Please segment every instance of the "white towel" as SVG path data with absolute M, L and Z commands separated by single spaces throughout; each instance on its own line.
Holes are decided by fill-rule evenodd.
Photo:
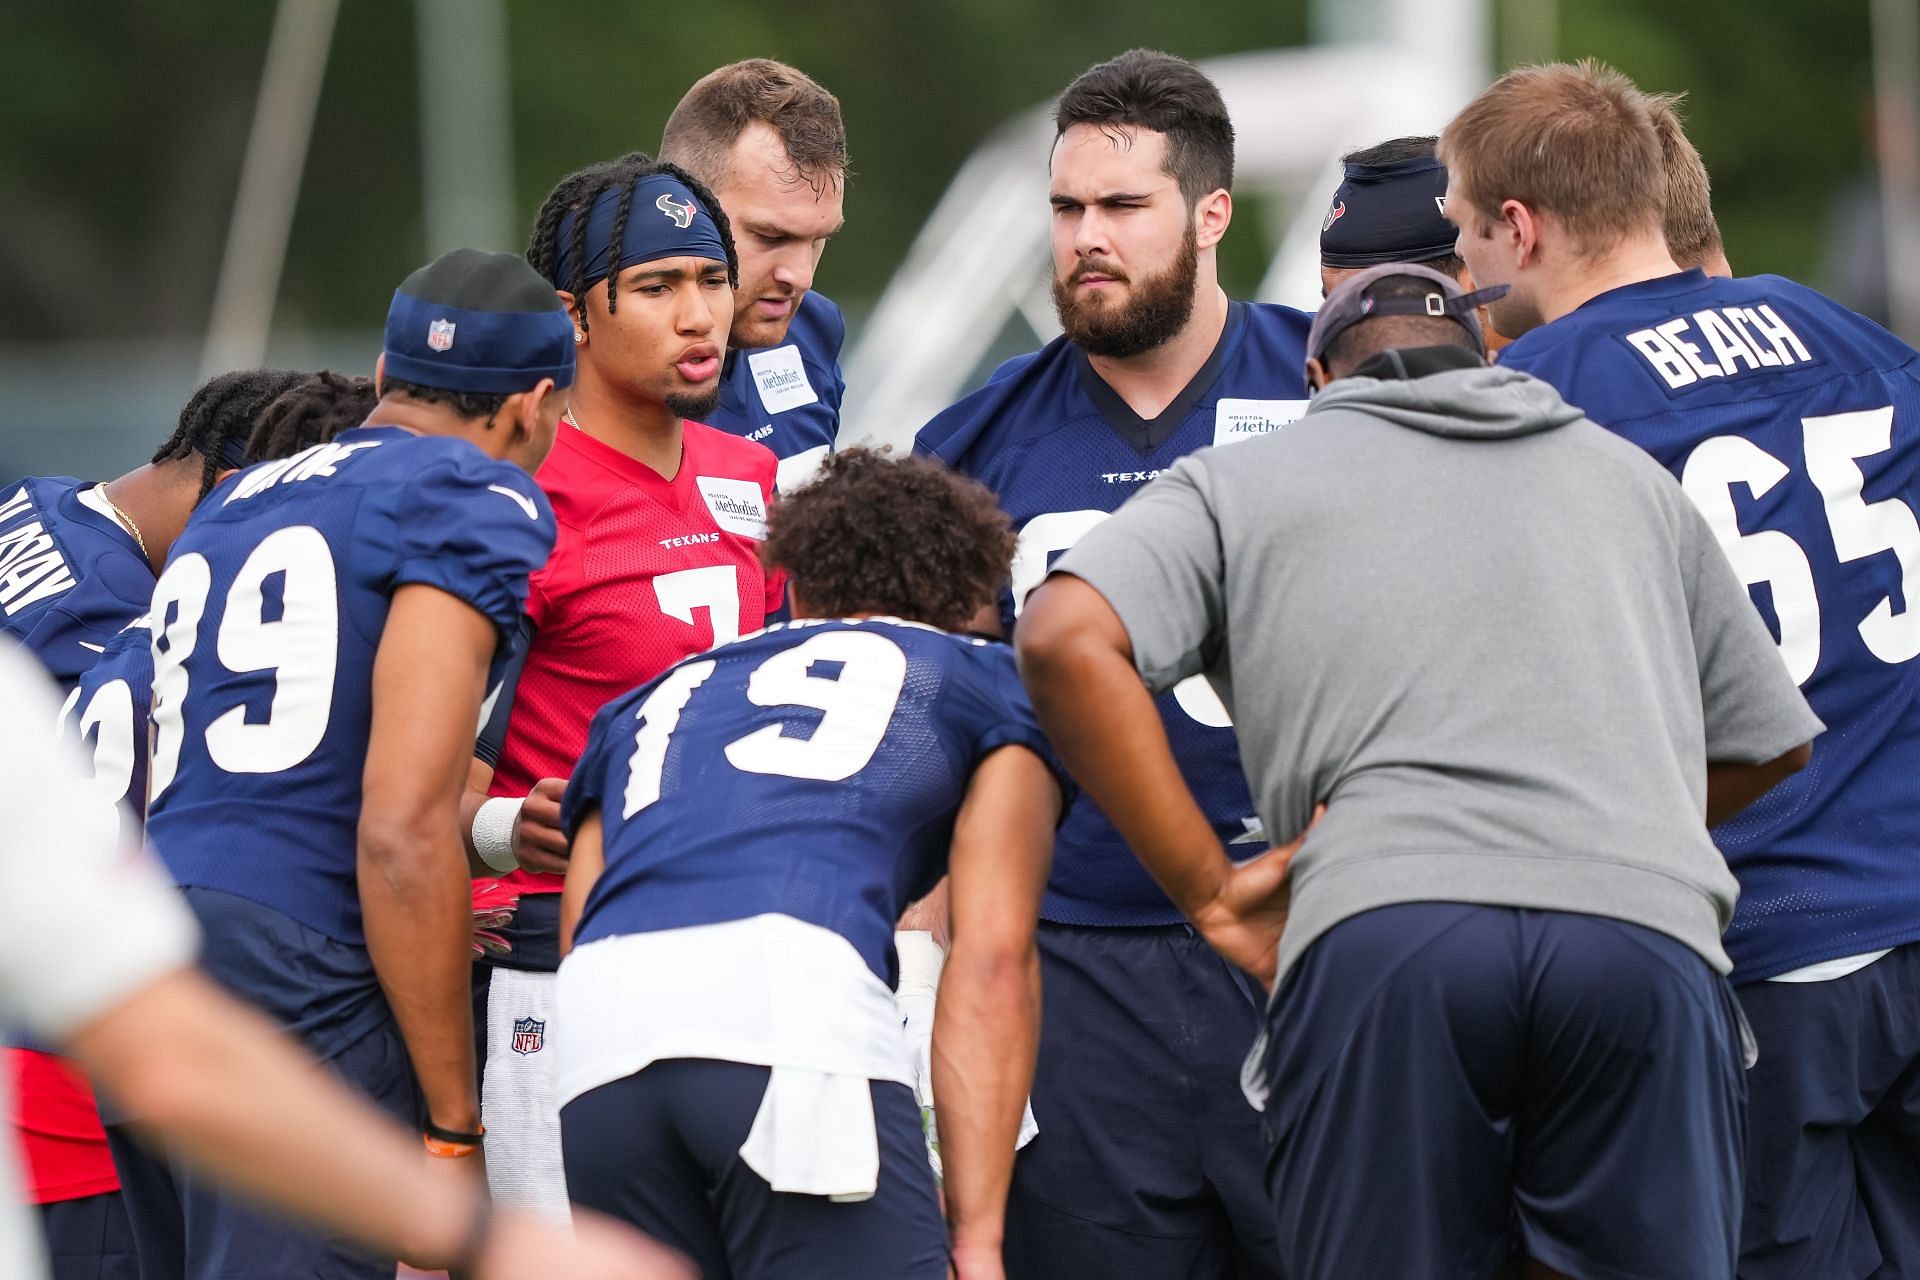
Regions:
M 740 1155 L 775 1191 L 824 1196 L 839 1202 L 870 1199 L 877 1189 L 879 1157 L 869 1080 L 863 1076 L 822 1072 L 776 1065 Z

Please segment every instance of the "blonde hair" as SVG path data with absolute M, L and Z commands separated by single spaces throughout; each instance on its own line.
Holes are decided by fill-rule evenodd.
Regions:
M 1701 266 L 1711 256 L 1723 250 L 1722 236 L 1712 209 L 1710 177 L 1701 156 L 1687 136 L 1678 109 L 1684 94 L 1649 94 L 1653 122 L 1663 150 L 1666 194 L 1663 227 L 1667 247 L 1676 264 L 1683 269 Z
M 1453 186 L 1485 226 L 1510 199 L 1553 217 L 1572 234 L 1581 252 L 1602 252 L 1637 230 L 1659 225 L 1666 203 L 1666 169 L 1649 99 L 1623 73 L 1590 58 L 1575 65 L 1558 63 L 1511 70 L 1461 110 L 1441 134 L 1437 155 L 1448 170 Z

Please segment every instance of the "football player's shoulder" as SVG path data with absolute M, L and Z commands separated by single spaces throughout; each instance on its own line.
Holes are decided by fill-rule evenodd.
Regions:
M 690 419 L 684 422 L 684 453 L 686 464 L 695 466 L 698 474 L 722 478 L 750 480 L 769 491 L 773 488 L 778 465 L 777 455 L 765 445 Z
M 10 483 L 0 493 L 0 526 L 11 522 L 18 513 L 15 509 L 21 506 L 21 495 L 23 490 L 28 500 L 43 513 L 50 513 L 58 510 L 62 498 L 68 495 L 77 495 L 84 483 L 74 477 L 60 476 L 24 476 Z
M 996 444 L 1015 437 L 1030 427 L 1038 415 L 1021 411 L 1036 402 L 1065 393 L 1072 387 L 1071 345 L 1063 334 L 1038 350 L 1008 359 L 995 369 L 985 384 L 934 416 L 917 434 L 914 452 L 933 456 L 964 471 L 964 458 L 977 447 Z
M 1604 361 L 1610 356 L 1627 354 L 1618 343 L 1602 340 L 1603 322 L 1597 313 L 1577 310 L 1551 322 L 1537 326 L 1518 337 L 1498 353 L 1496 363 L 1501 367 L 1531 374 L 1553 383 L 1564 392 L 1570 380 L 1586 370 L 1596 358 Z M 1605 325 L 1604 331 L 1611 334 L 1613 326 Z
M 1814 354 L 1849 359 L 1857 365 L 1885 371 L 1903 367 L 1915 362 L 1916 350 L 1879 323 L 1808 286 L 1782 276 L 1761 275 L 1736 282 L 1752 286 L 1758 302 L 1770 301 L 1784 309 L 1789 322 L 1799 321 L 1820 338 L 1829 339 L 1830 350 Z
M 562 422 L 550 451 L 532 477 L 550 505 L 557 523 L 564 530 L 584 532 L 625 484 L 623 479 L 600 462 L 591 451 L 598 443 L 570 423 Z
M 837 366 L 846 336 L 846 325 L 843 312 L 835 302 L 816 291 L 811 290 L 802 297 L 790 329 L 790 335 L 804 356 L 828 365 Z
M 924 624 L 905 623 L 901 625 L 913 628 L 923 636 L 913 646 L 932 654 L 948 674 L 949 682 L 987 702 L 999 702 L 1009 688 L 1021 688 L 1012 645 L 998 639 L 946 631 Z
M 1283 304 L 1259 302 L 1246 303 L 1249 327 L 1253 334 L 1268 342 L 1280 342 L 1304 347 L 1313 322 L 1313 314 Z
M 534 543 L 551 547 L 555 528 L 554 514 L 547 498 L 531 475 L 515 464 L 494 458 L 470 442 L 457 438 L 427 436 L 401 445 L 382 460 L 387 467 L 399 470 L 404 494 L 402 511 L 410 514 L 459 512 L 459 517 L 470 522 L 470 531 L 484 536 L 526 542 L 535 566 L 546 560 L 545 550 L 534 553 Z

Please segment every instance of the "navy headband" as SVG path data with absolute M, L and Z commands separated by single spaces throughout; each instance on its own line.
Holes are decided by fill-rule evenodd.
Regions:
M 613 228 L 624 186 L 603 191 L 587 211 L 585 243 L 586 261 L 582 291 L 632 266 L 665 258 L 686 256 L 728 262 L 727 248 L 715 219 L 684 183 L 668 173 L 655 173 L 634 182 L 630 208 L 618 248 L 612 244 Z M 572 210 L 563 217 L 558 228 L 553 287 L 572 290 L 578 266 L 572 250 L 580 214 Z
M 216 452 L 220 468 L 225 469 L 238 469 L 247 466 L 246 454 L 251 432 L 246 436 L 225 438 L 220 444 Z
M 448 391 L 510 395 L 530 390 L 545 377 L 564 387 L 572 385 L 575 367 L 572 321 L 556 296 L 551 310 L 476 309 L 427 300 L 409 293 L 404 285 L 395 294 L 388 314 L 384 344 L 384 374 L 390 378 Z M 539 278 L 528 268 L 526 274 L 537 282 Z
M 1347 164 L 1342 182 L 1330 206 L 1321 234 L 1321 260 L 1324 267 L 1361 268 L 1390 262 L 1423 262 L 1454 254 L 1457 232 L 1442 213 L 1448 173 L 1436 158 L 1424 157 L 1378 165 Z

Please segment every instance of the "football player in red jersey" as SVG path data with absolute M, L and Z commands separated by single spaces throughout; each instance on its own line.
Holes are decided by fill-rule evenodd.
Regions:
M 738 269 L 726 215 L 705 186 L 677 167 L 635 153 L 570 174 L 555 187 L 536 218 L 527 257 L 568 303 L 574 316 L 578 371 L 556 447 L 536 477 L 556 511 L 560 532 L 551 560 L 532 581 L 520 668 L 500 688 L 479 747 L 468 798 L 472 852 L 522 893 L 506 954 L 485 975 L 483 1101 L 490 1180 L 503 1203 L 567 1212 L 547 1044 L 548 1003 L 558 958 L 558 904 L 565 844 L 557 829 L 558 801 L 599 706 L 687 656 L 757 629 L 781 600 L 781 583 L 762 568 L 757 553 L 774 487 L 776 459 L 769 449 L 700 423 L 717 401 Z

